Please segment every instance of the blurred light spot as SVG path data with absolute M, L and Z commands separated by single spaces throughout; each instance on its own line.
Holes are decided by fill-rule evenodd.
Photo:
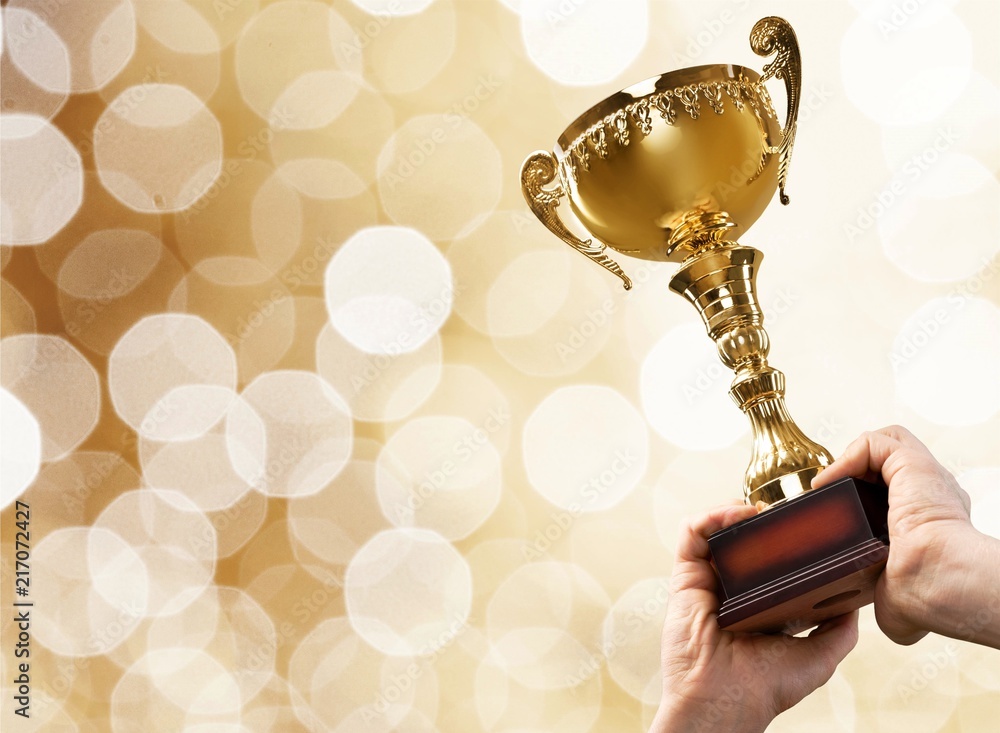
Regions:
M 265 471 L 258 489 L 271 496 L 295 497 L 315 494 L 337 476 L 349 460 L 353 439 L 351 412 L 340 396 L 330 385 L 314 373 L 301 371 L 278 371 L 262 374 L 244 389 L 242 397 L 263 422 L 266 439 Z M 229 435 L 246 433 L 246 419 L 231 414 L 227 427 Z
M 293 80 L 278 97 L 273 106 L 268 119 L 270 124 L 275 127 L 296 130 L 322 128 L 335 120 L 352 101 L 361 85 L 361 79 L 356 74 L 335 70 L 316 70 L 307 72 Z
M 535 332 L 556 315 L 565 302 L 571 285 L 569 265 L 565 253 L 556 251 L 525 252 L 508 264 L 496 278 L 487 298 L 487 313 L 489 334 L 499 338 L 528 335 Z
M 203 259 L 190 270 L 171 295 L 168 308 L 175 311 L 183 309 L 206 319 L 235 351 L 241 382 L 248 382 L 276 365 L 288 351 L 292 343 L 296 326 L 296 307 L 288 289 L 271 270 L 255 257 L 220 256 Z
M 38 474 L 41 461 L 41 435 L 38 422 L 25 405 L 5 388 L 0 388 L 0 427 L 2 434 L 0 441 L 0 509 L 5 508 L 21 496 Z
M 405 94 L 421 90 L 445 68 L 454 55 L 458 25 L 454 2 L 435 2 L 417 15 L 384 15 L 363 25 L 355 43 L 359 51 L 364 49 L 365 75 L 378 89 L 391 94 Z M 402 9 L 405 3 L 396 5 Z
M 423 11 L 435 1 L 433 0 L 351 0 L 355 5 L 371 15 L 380 16 L 405 16 L 419 13 Z
M 591 655 L 575 638 L 562 629 L 549 627 L 514 628 L 502 636 L 493 644 L 493 655 L 501 660 L 507 673 L 521 684 L 533 689 L 546 690 L 574 687 L 580 680 L 579 674 L 581 669 L 587 670 L 592 663 Z
M 194 404 L 187 409 L 180 397 L 175 401 L 179 414 L 195 416 L 184 418 L 189 423 L 201 421 L 200 432 L 192 430 L 185 434 L 180 430 L 169 430 L 173 442 L 157 444 L 145 440 L 140 451 L 145 481 L 153 488 L 177 490 L 204 511 L 218 511 L 234 505 L 247 492 L 262 480 L 264 460 L 263 430 L 248 433 L 257 439 L 256 445 L 249 445 L 245 437 L 248 431 L 236 436 L 220 421 L 223 415 L 243 415 L 252 409 L 233 393 L 225 388 L 202 385 L 190 385 L 173 390 L 171 394 L 183 392 Z M 206 414 L 215 417 L 216 422 L 209 424 L 210 420 L 201 420 Z M 216 403 L 206 408 L 201 403 L 202 398 L 205 403 Z M 255 425 L 263 425 L 257 417 Z
M 0 224 L 0 243 L 7 245 L 38 244 L 50 238 L 66 225 L 80 208 L 83 194 L 83 178 L 81 157 L 72 144 L 61 132 L 41 117 L 16 114 L 5 115 L 0 118 L 0 149 L 4 162 L 4 174 L 0 183 L 0 206 L 2 213 Z
M 907 275 L 919 280 L 936 282 L 953 281 L 974 277 L 978 271 L 994 266 L 991 262 L 1000 252 L 1000 243 L 995 238 L 982 236 L 983 228 L 1000 229 L 1000 208 L 994 205 L 1000 198 L 1000 184 L 987 168 L 975 158 L 960 153 L 949 153 L 940 158 L 934 157 L 933 167 L 908 169 L 916 178 L 911 195 L 894 202 L 876 222 L 886 256 Z M 941 257 L 941 242 L 960 241 L 963 246 L 950 249 L 947 257 Z
M 236 385 L 236 366 L 233 351 L 220 334 L 201 318 L 183 314 L 160 314 L 142 319 L 125 334 L 111 352 L 108 365 L 108 384 L 114 409 L 126 423 L 141 434 L 160 441 L 191 438 L 202 433 L 220 419 L 228 405 L 212 399 L 201 403 L 184 398 L 196 393 L 175 390 L 192 384 L 234 390 Z
M 378 532 L 391 526 L 383 515 L 373 488 L 376 482 L 375 463 L 371 461 L 353 460 L 322 490 L 310 496 L 299 498 L 288 504 L 288 526 L 296 544 L 296 557 L 304 564 L 311 559 L 309 554 L 299 555 L 300 549 L 331 565 L 344 567 L 365 542 Z
M 94 522 L 94 528 L 103 528 L 117 533 L 138 555 L 149 572 L 149 592 L 145 615 L 160 616 L 177 613 L 195 600 L 212 581 L 216 560 L 216 542 L 215 531 L 202 512 L 188 499 L 176 492 L 145 488 L 119 495 Z
M 632 697 L 644 701 L 653 682 L 661 682 L 660 643 L 669 595 L 669 577 L 653 577 L 636 582 L 616 600 L 604 621 L 602 649 L 607 660 L 608 671 L 616 683 Z
M 462 539 L 477 529 L 493 512 L 500 500 L 501 482 L 500 458 L 491 440 L 491 433 L 501 429 L 503 424 L 495 419 L 484 425 L 476 426 L 461 418 L 448 415 L 411 419 L 391 436 L 378 458 L 377 491 L 383 514 L 397 527 L 420 527 L 432 530 L 450 540 Z
M 116 533 L 102 528 L 68 527 L 51 532 L 32 548 L 32 560 L 37 572 L 44 573 L 48 581 L 31 587 L 31 597 L 35 604 L 32 631 L 41 644 L 58 654 L 71 657 L 106 654 L 130 636 L 144 616 L 149 589 L 148 569 L 134 550 Z
M 147 232 L 132 230 L 101 230 L 90 235 L 79 244 L 65 260 L 59 272 L 58 285 L 64 292 L 81 299 L 96 299 L 109 300 L 121 297 L 133 291 L 152 273 L 160 259 L 163 249 L 161 242 Z
M 444 115 L 436 114 L 413 117 L 403 124 L 383 148 L 378 158 L 379 193 L 386 212 L 396 224 L 417 228 L 433 239 L 449 239 L 464 235 L 481 223 L 496 208 L 501 196 L 503 168 L 500 154 L 495 144 L 480 127 L 467 118 L 452 114 Z
M 512 425 L 515 421 L 511 412 L 510 397 L 494 381 L 478 368 L 467 364 L 448 364 L 443 367 L 441 381 L 429 400 L 419 408 L 419 414 L 425 416 L 447 415 L 463 418 L 474 426 L 489 433 L 489 441 L 501 455 L 507 452 Z
M 967 470 L 958 476 L 958 482 L 969 494 L 972 500 L 971 518 L 974 526 L 981 532 L 996 538 L 1000 539 L 1000 467 L 985 467 Z M 1000 689 L 1000 675 L 998 675 L 996 689 Z
M 42 460 L 49 461 L 57 459 L 73 450 L 92 432 L 99 418 L 101 399 L 100 382 L 96 371 L 89 361 L 67 341 L 57 336 L 29 334 L 6 337 L 0 346 L 0 375 L 4 387 L 22 402 L 38 422 L 42 432 Z
M 467 562 L 444 538 L 433 532 L 420 529 L 394 529 L 378 533 L 354 556 L 345 574 L 344 589 L 348 615 L 355 631 L 376 649 L 393 656 L 426 655 L 446 646 L 462 631 L 471 607 L 471 578 Z
M 292 655 L 288 670 L 288 682 L 293 691 L 292 700 L 299 719 L 311 728 L 346 732 L 369 728 L 374 731 L 410 730 L 396 726 L 414 710 L 414 705 L 436 705 L 436 677 L 433 668 L 424 661 L 407 657 L 387 658 L 370 646 L 353 631 L 346 617 L 324 619 L 300 642 Z M 416 664 L 417 674 L 406 675 L 405 669 Z M 367 714 L 362 721 L 356 713 L 357 708 L 364 708 Z
M 523 442 L 525 467 L 532 487 L 556 506 L 574 513 L 602 511 L 619 504 L 643 478 L 648 464 L 649 439 L 645 423 L 636 409 L 619 393 L 607 387 L 577 385 L 558 389 L 541 402 L 525 423 Z
M 71 72 L 69 54 L 62 40 L 45 21 L 34 12 L 17 7 L 13 3 L 4 9 L 3 22 L 7 54 L 14 67 L 37 87 L 52 94 L 63 96 L 69 92 Z M 9 82 L 5 76 L 5 85 Z
M 361 68 L 361 50 L 352 44 L 357 35 L 337 12 L 323 3 L 290 0 L 268 6 L 254 15 L 245 28 L 236 45 L 235 68 L 237 82 L 244 101 L 259 117 L 278 129 L 309 129 L 334 119 L 356 92 L 357 84 L 345 72 L 357 73 Z M 329 88 L 316 88 L 335 79 L 341 83 L 332 95 Z
M 298 130 L 286 128 L 269 128 L 266 134 L 272 159 L 277 166 L 302 159 L 308 160 L 321 156 L 334 158 L 349 167 L 368 185 L 376 179 L 376 165 L 379 152 L 396 129 L 395 112 L 386 97 L 364 86 L 357 91 L 350 105 L 327 126 L 311 130 Z M 262 132 L 261 141 L 266 136 Z
M 356 234 L 337 251 L 327 267 L 324 286 L 328 310 L 334 328 L 355 347 L 372 354 L 393 355 L 415 351 L 436 334 L 450 314 L 453 292 L 450 267 L 437 248 L 417 231 L 398 227 L 371 227 Z
M 710 450 L 728 446 L 747 432 L 749 423 L 727 394 L 733 375 L 719 360 L 712 342 L 700 324 L 689 323 L 678 326 L 666 333 L 648 354 L 642 365 L 641 382 L 642 405 L 647 419 L 657 433 L 684 450 Z
M 278 168 L 277 173 L 283 180 L 304 195 L 320 199 L 334 199 L 351 198 L 364 192 L 366 185 L 356 173 L 339 160 L 319 158 L 300 158 L 286 162 Z
M 456 288 L 453 306 L 456 313 L 471 326 L 481 333 L 490 334 L 495 326 L 499 330 L 526 333 L 536 330 L 547 320 L 546 313 L 553 302 L 561 299 L 556 308 L 564 302 L 568 294 L 570 277 L 569 250 L 559 242 L 529 213 L 514 210 L 494 212 L 478 227 L 463 237 L 452 241 L 446 253 L 453 270 Z M 519 289 L 517 298 L 509 299 L 510 289 L 515 286 Z M 523 254 L 545 255 L 522 261 Z M 546 267 L 542 271 L 530 267 L 532 263 Z M 532 317 L 529 325 L 524 314 L 529 311 Z
M 862 114 L 884 125 L 903 125 L 926 122 L 939 116 L 958 98 L 969 79 L 972 68 L 972 42 L 965 24 L 948 8 L 939 4 L 927 4 L 922 6 L 899 27 L 892 26 L 892 32 L 886 32 L 882 8 L 869 7 L 853 22 L 841 39 L 841 73 L 847 96 Z M 887 78 L 895 80 L 889 88 L 879 80 Z M 873 74 L 871 69 L 879 69 L 879 74 Z
M 897 397 L 907 406 L 929 421 L 943 425 L 972 425 L 991 419 L 1000 409 L 1000 382 L 996 379 L 997 365 L 1000 361 L 1000 309 L 990 301 L 963 294 L 931 299 L 908 318 L 895 337 L 890 358 L 895 375 Z
M 222 136 L 220 124 L 199 98 L 186 88 L 171 84 L 144 83 L 128 88 L 112 101 L 96 123 L 94 137 L 95 162 L 103 185 L 126 206 L 139 211 L 157 213 L 183 210 L 207 192 L 222 170 Z
M 421 347 L 411 352 L 392 355 L 366 353 L 352 345 L 329 324 L 320 331 L 316 346 L 316 364 L 318 373 L 343 396 L 356 419 L 367 421 L 402 420 L 423 404 L 439 384 L 442 367 L 442 352 L 440 335 L 435 334 Z
M 115 730 L 133 730 L 140 726 L 145 730 L 163 730 L 164 726 L 175 725 L 175 730 L 185 729 L 191 724 L 213 722 L 213 729 L 229 722 L 237 724 L 242 703 L 239 686 L 234 676 L 215 658 L 203 651 L 179 647 L 150 651 L 126 670 L 115 686 L 111 699 L 112 716 L 123 720 L 122 726 L 114 725 Z
M 540 561 L 522 565 L 507 577 L 494 593 L 487 608 L 487 627 L 490 638 L 494 643 L 512 630 L 524 628 L 547 628 L 564 630 L 573 637 L 592 655 L 600 655 L 601 627 L 610 606 L 610 600 L 602 586 L 583 568 L 572 563 Z M 566 679 L 550 680 L 546 688 L 553 689 L 581 683 L 580 675 L 576 675 L 575 683 L 567 684 Z M 560 650 L 570 658 L 566 661 L 578 662 L 576 647 L 564 644 Z M 585 678 L 594 675 L 581 675 Z
M 568 252 L 564 256 L 549 254 L 544 259 L 549 265 L 559 264 L 552 274 L 552 285 L 557 295 L 564 277 L 560 272 L 568 269 L 568 284 L 565 300 L 551 317 L 543 321 L 536 321 L 534 329 L 521 336 L 493 337 L 494 346 L 503 358 L 521 372 L 534 376 L 567 376 L 575 373 L 592 361 L 608 343 L 614 329 L 615 313 L 620 306 L 618 292 L 613 296 L 610 287 L 612 282 L 606 273 L 585 259 Z M 532 327 L 528 322 L 517 323 L 517 319 L 493 314 L 504 307 L 501 299 L 491 290 L 487 300 L 487 323 L 492 325 L 495 318 L 503 327 L 523 331 Z M 512 270 L 503 270 L 496 293 L 510 292 L 514 282 L 512 277 L 522 265 L 532 261 L 538 264 L 540 259 L 521 260 Z M 530 295 L 520 295 L 538 303 L 543 312 L 552 303 L 551 296 L 539 293 Z M 541 272 L 533 272 L 528 280 L 539 288 L 547 287 Z M 514 313 L 525 317 L 525 310 L 515 308 Z
M 522 36 L 529 58 L 543 72 L 561 84 L 586 86 L 610 82 L 627 69 L 645 47 L 649 30 L 647 0 L 618 0 L 614 2 L 575 3 L 562 0 L 536 0 L 519 5 Z
M 78 93 L 90 92 L 101 88 L 121 71 L 134 53 L 136 41 L 136 20 L 133 5 L 129 0 L 89 0 L 85 2 L 51 3 L 39 3 L 35 0 L 12 0 L 5 8 L 5 15 L 15 8 L 23 8 L 37 13 L 47 26 L 61 38 L 68 53 L 71 67 L 69 92 Z
M 174 51 L 186 54 L 204 54 L 217 53 L 220 49 L 219 39 L 214 29 L 205 16 L 184 0 L 133 0 L 140 25 L 160 43 Z M 213 15 L 221 15 L 219 10 L 229 6 L 221 3 L 214 10 Z

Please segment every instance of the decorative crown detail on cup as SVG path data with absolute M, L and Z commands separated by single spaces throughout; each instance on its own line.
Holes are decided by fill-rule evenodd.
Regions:
M 760 116 L 778 119 L 765 85 L 759 81 L 753 82 L 743 78 L 721 82 L 700 82 L 680 86 L 643 97 L 608 115 L 580 134 L 569 147 L 563 160 L 565 169 L 574 182 L 579 182 L 580 170 L 589 171 L 594 153 L 599 159 L 607 159 L 611 152 L 609 137 L 613 138 L 622 147 L 628 146 L 630 141 L 630 125 L 643 136 L 651 134 L 653 127 L 653 109 L 668 126 L 677 125 L 678 109 L 683 110 L 691 120 L 697 120 L 703 112 L 699 95 L 716 115 L 724 114 L 724 98 L 738 111 L 742 111 L 748 102 Z

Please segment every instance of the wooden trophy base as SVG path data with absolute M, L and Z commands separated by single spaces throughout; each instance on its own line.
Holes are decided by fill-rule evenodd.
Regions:
M 717 619 L 721 628 L 732 631 L 797 633 L 828 619 L 873 602 L 875 583 L 888 557 L 888 536 L 887 525 L 888 496 L 886 487 L 847 477 L 822 488 L 809 491 L 710 536 L 708 542 L 720 580 L 720 608 Z

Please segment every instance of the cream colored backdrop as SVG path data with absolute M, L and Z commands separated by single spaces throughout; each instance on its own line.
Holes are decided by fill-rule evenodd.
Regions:
M 749 449 L 748 424 L 725 395 L 729 382 L 691 307 L 666 289 L 672 269 L 625 259 L 633 291 L 558 242 L 530 216 L 519 192 L 518 166 L 531 150 L 550 147 L 567 122 L 612 91 L 674 67 L 723 62 L 762 67 L 746 41 L 756 19 L 777 13 L 795 26 L 804 58 L 803 98 L 786 208 L 775 203 L 742 240 L 766 252 L 759 283 L 775 365 L 789 375 L 788 405 L 804 430 L 837 453 L 861 431 L 896 422 L 912 428 L 973 494 L 976 525 L 1000 536 L 1000 182 L 1000 6 L 988 0 L 864 2 L 589 0 L 11 0 L 3 5 L 2 107 L 3 727 L 5 731 L 397 731 L 412 733 L 643 731 L 658 703 L 658 638 L 679 518 L 737 496 Z M 868 608 L 859 645 L 828 685 L 774 723 L 773 731 L 994 731 L 1000 702 L 1000 655 L 935 637 L 903 649 L 882 638 Z M 31 721 L 13 716 L 15 499 L 30 505 Z

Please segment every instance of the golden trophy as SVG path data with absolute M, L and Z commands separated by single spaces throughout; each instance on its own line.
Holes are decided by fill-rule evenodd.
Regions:
M 849 478 L 813 491 L 809 482 L 833 459 L 828 451 L 803 433 L 785 408 L 785 375 L 767 363 L 769 342 L 754 284 L 763 253 L 736 241 L 759 217 L 778 190 L 782 204 L 788 204 L 785 183 L 795 135 L 801 84 L 801 60 L 794 32 L 784 19 L 769 16 L 755 23 L 750 36 L 751 49 L 760 56 L 774 56 L 760 74 L 738 65 L 708 65 L 677 70 L 640 82 L 606 98 L 574 121 L 559 137 L 554 152 L 534 152 L 521 168 L 521 187 L 532 212 L 559 238 L 631 286 L 630 279 L 606 248 L 634 257 L 680 264 L 669 287 L 695 305 L 724 364 L 736 373 L 729 394 L 751 422 L 753 437 L 751 460 L 744 479 L 745 500 L 763 510 L 754 517 L 713 535 L 709 541 L 720 582 L 720 627 L 743 631 L 797 631 L 871 602 L 874 584 L 888 556 L 885 488 Z M 764 83 L 770 79 L 783 80 L 787 98 L 787 116 L 780 125 Z M 594 239 L 581 240 L 560 220 L 558 208 L 563 201 Z

